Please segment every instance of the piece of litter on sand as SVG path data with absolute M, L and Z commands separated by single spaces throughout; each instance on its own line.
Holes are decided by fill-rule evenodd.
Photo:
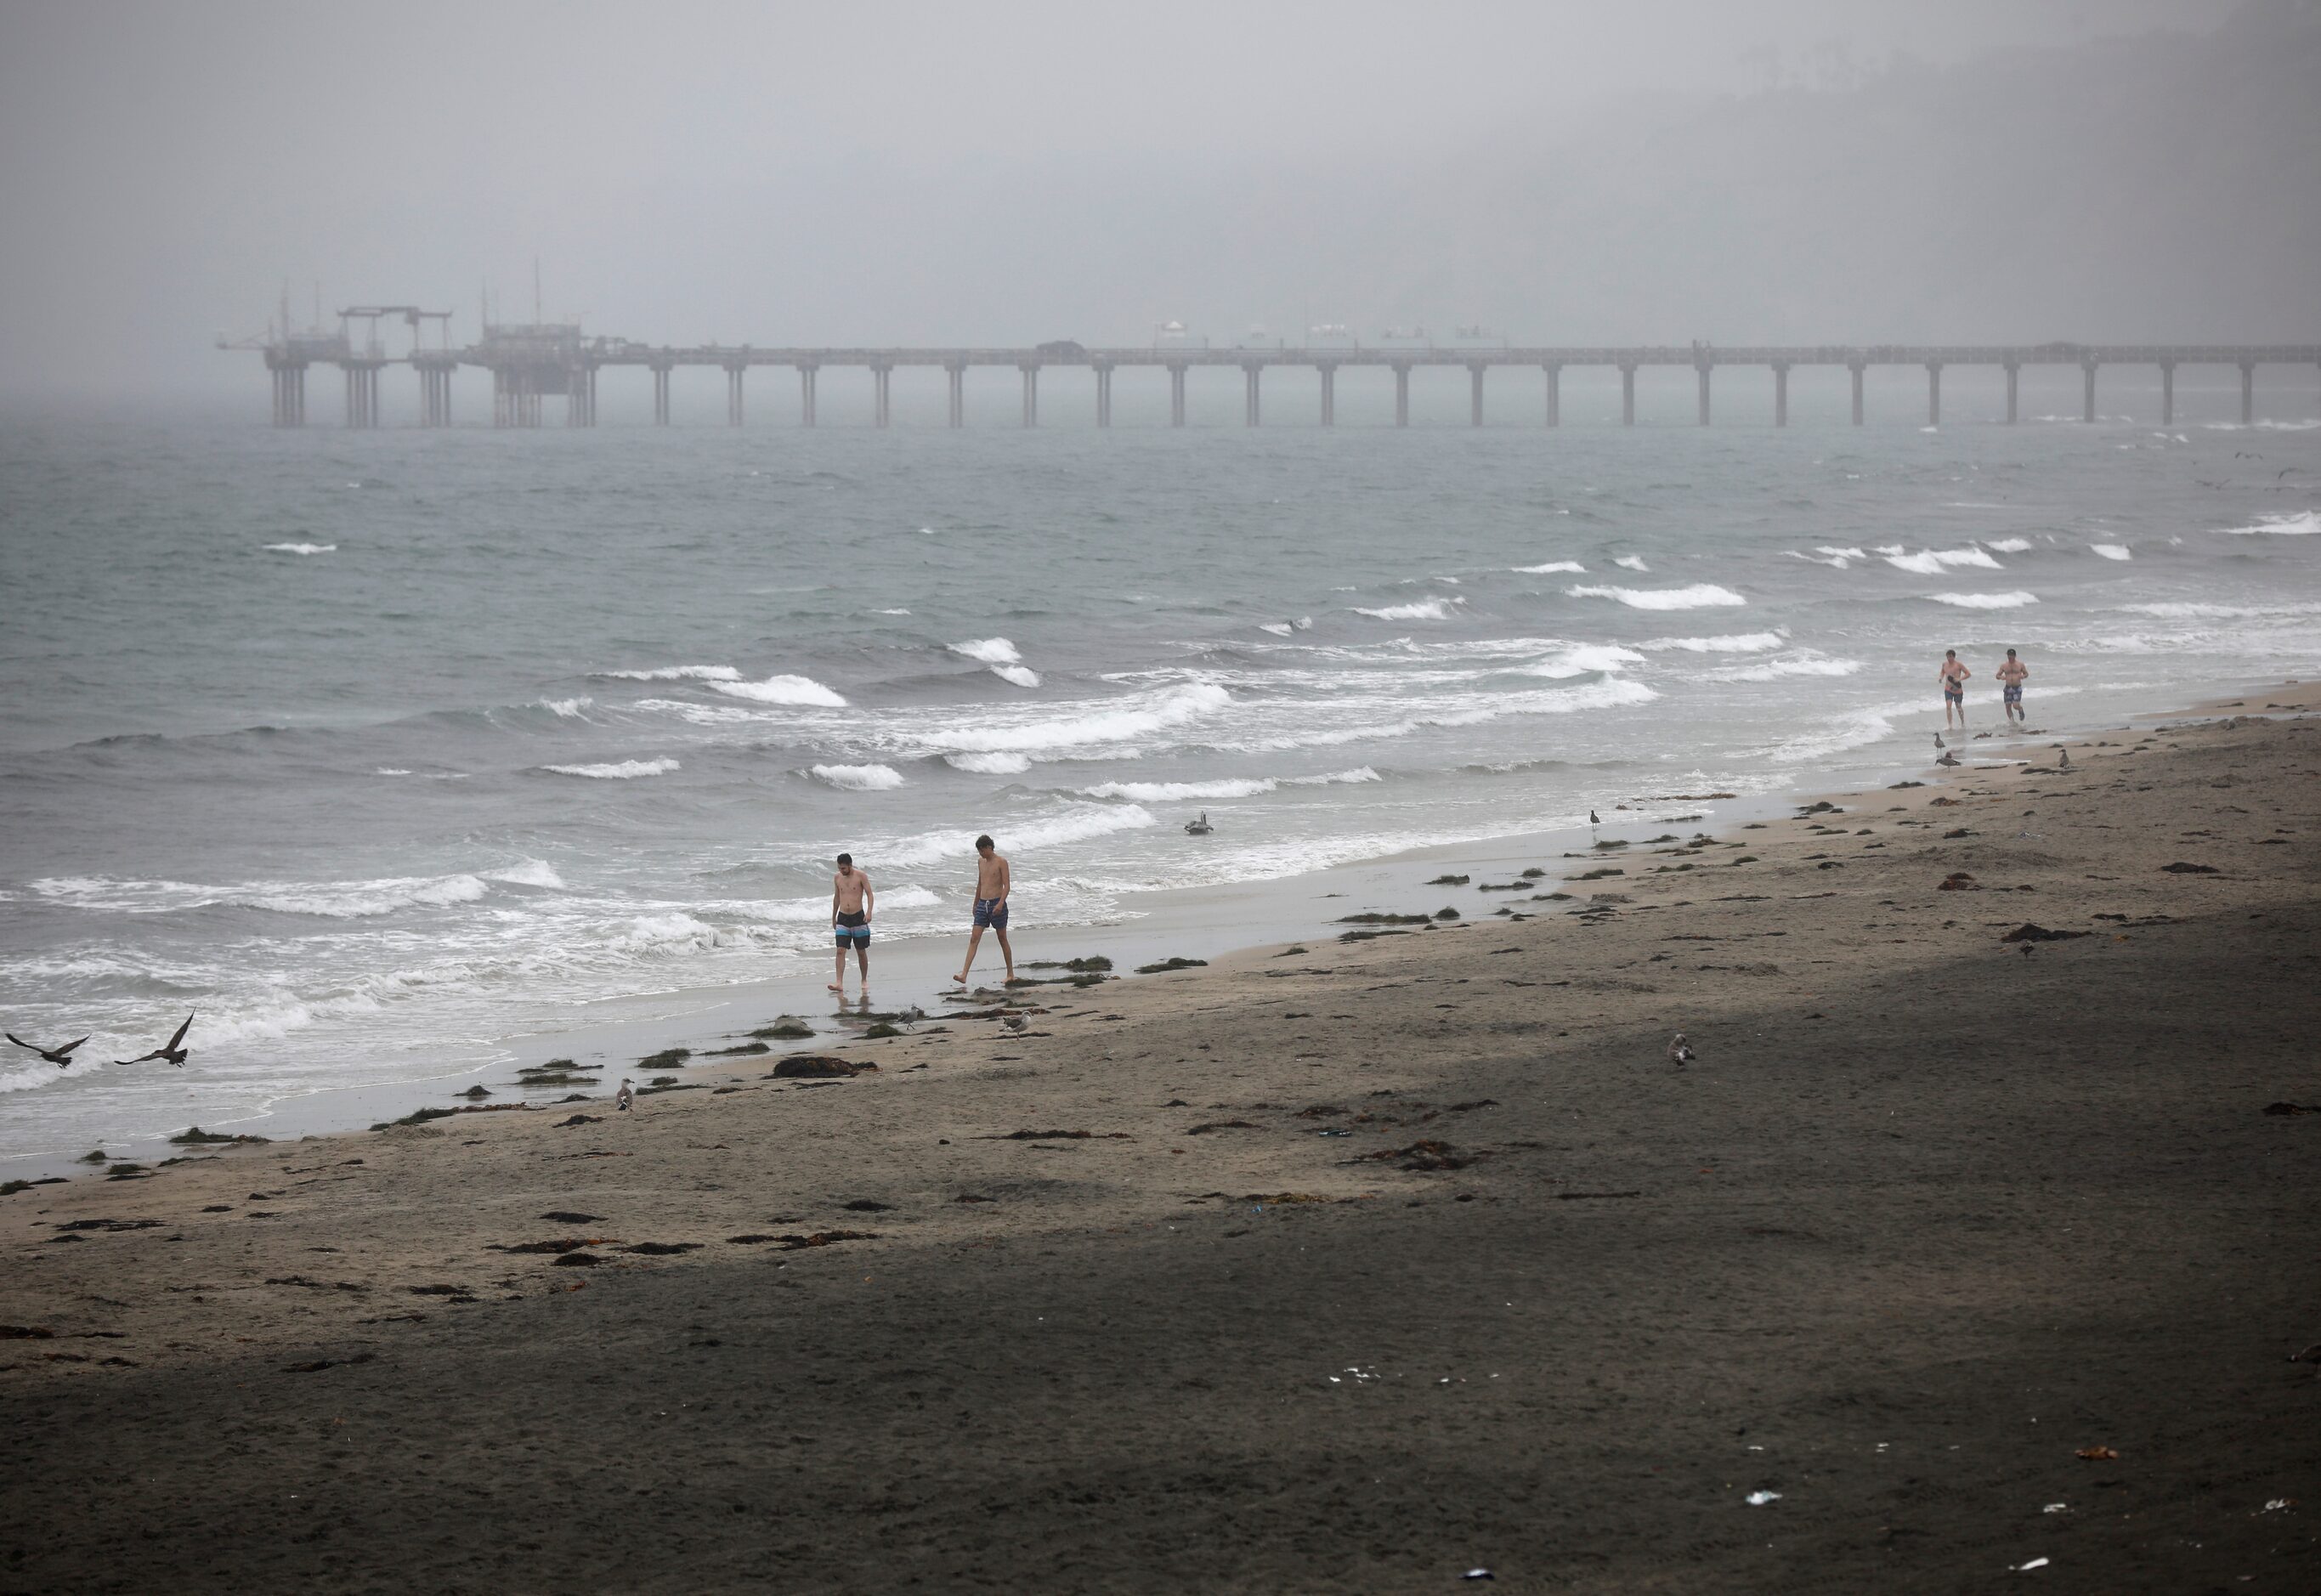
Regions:
M 1767 1490 L 1761 1490 L 1752 1492 L 1744 1499 L 1748 1505 L 1754 1507 L 1766 1505 L 1781 1499 L 1781 1493 Z
M 1460 1577 L 1466 1581 L 1477 1581 L 1496 1580 L 1493 1573 L 1488 1568 L 1476 1567 L 1467 1571 Z
M 2062 1502 L 2046 1503 L 2043 1508 L 2043 1514 L 2054 1514 L 2068 1511 L 2068 1504 Z
M 2009 1572 L 2021 1572 L 2033 1570 L 2047 1566 L 2050 1562 L 2049 1558 L 2043 1556 L 2030 1560 L 2021 1565 L 2009 1565 Z

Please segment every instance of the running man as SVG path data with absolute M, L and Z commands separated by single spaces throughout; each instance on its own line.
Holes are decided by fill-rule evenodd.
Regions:
M 1964 730 L 1967 725 L 1963 698 L 1963 683 L 1972 673 L 1957 657 L 1953 649 L 1946 651 L 1945 658 L 1938 672 L 1938 681 L 1943 695 L 1945 706 L 1945 729 L 1950 729 L 1954 712 L 1958 729 Z
M 2022 707 L 2023 684 L 2028 674 L 2027 667 L 2019 659 L 2014 647 L 2006 650 L 2006 659 L 1996 673 L 1997 679 L 2002 685 L 2003 710 L 2009 722 L 2026 722 L 2027 716 Z
M 863 999 L 868 1000 L 868 950 L 871 937 L 870 922 L 875 905 L 875 896 L 868 874 L 853 867 L 851 853 L 841 853 L 836 859 L 832 910 L 836 943 L 836 963 L 833 981 L 827 988 L 843 999 L 847 956 L 850 947 L 855 952 L 860 970 Z
M 993 839 L 986 834 L 975 841 L 978 862 L 970 939 L 966 959 L 954 984 L 965 986 L 985 929 L 994 932 L 1006 963 L 1006 981 L 1012 983 L 1015 979 L 1007 927 L 1012 876 L 1008 861 L 996 853 Z

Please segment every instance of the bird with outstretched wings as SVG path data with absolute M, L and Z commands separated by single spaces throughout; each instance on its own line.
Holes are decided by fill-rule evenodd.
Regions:
M 0 1033 L 5 1035 L 7 1041 L 21 1048 L 33 1052 L 46 1061 L 63 1068 L 70 1063 L 72 1053 L 88 1040 L 87 1036 L 52 1049 L 41 1047 L 23 1041 L 12 1034 Z
M 190 1013 L 168 1043 L 141 1057 L 125 1061 L 114 1061 L 116 1065 L 126 1065 L 158 1060 L 168 1062 L 176 1066 L 182 1067 L 189 1053 L 182 1044 L 195 1017 Z

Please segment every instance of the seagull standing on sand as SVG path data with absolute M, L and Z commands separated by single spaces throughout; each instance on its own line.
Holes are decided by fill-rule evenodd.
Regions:
M 1940 766 L 1946 767 L 1955 767 L 1961 763 L 1956 757 L 1954 752 L 1946 749 L 1935 763 Z
M 182 1044 L 195 1017 L 191 1013 L 167 1044 L 138 1058 L 125 1061 L 114 1061 L 116 1065 L 128 1065 L 158 1060 L 168 1062 L 174 1066 L 182 1067 L 190 1053 Z
M 1679 1032 L 1675 1035 L 1667 1050 L 1667 1055 L 1671 1062 L 1681 1068 L 1691 1061 L 1696 1055 L 1684 1033 Z
M 87 1036 L 53 1049 L 43 1048 L 25 1042 L 11 1034 L 5 1034 L 6 1040 L 21 1048 L 34 1052 L 45 1061 L 57 1064 L 60 1068 L 68 1066 L 71 1061 L 69 1055 L 87 1040 Z
M 2071 767 L 2069 752 L 2067 748 L 2062 751 L 2058 769 L 2068 771 Z
M 631 1111 L 634 1105 L 634 1092 L 631 1081 L 623 1077 L 615 1094 L 614 1102 L 617 1111 L 623 1112 Z

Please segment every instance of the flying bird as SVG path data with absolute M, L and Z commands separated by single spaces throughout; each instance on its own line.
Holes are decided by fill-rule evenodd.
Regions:
M 1667 1050 L 1668 1058 L 1679 1067 L 1682 1067 L 1693 1060 L 1695 1053 L 1684 1033 L 1679 1032 L 1675 1035 Z
M 615 1095 L 614 1101 L 617 1111 L 626 1112 L 633 1109 L 635 1094 L 630 1079 L 623 1078 Z
M 43 1048 L 25 1042 L 11 1034 L 5 1034 L 7 1040 L 21 1048 L 34 1052 L 45 1061 L 65 1068 L 71 1061 L 69 1055 L 87 1040 L 87 1036 L 53 1049 Z
M 166 1061 L 177 1067 L 183 1066 L 190 1052 L 182 1045 L 195 1017 L 190 1013 L 168 1043 L 141 1057 L 125 1061 L 113 1061 L 117 1065 L 130 1065 L 156 1060 Z

